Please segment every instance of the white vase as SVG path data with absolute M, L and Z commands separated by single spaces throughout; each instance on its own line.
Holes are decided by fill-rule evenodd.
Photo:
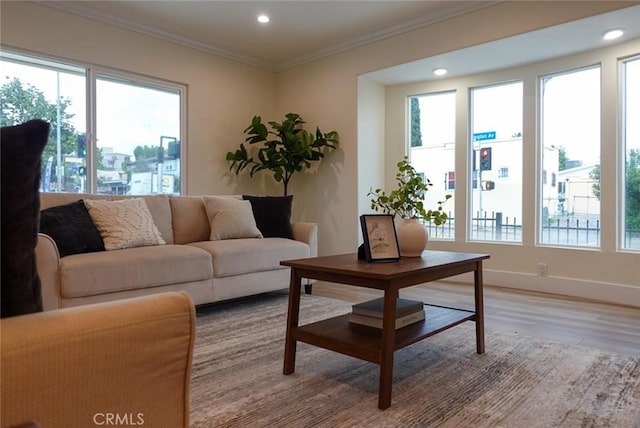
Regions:
M 400 255 L 403 257 L 420 257 L 425 249 L 428 241 L 428 235 L 425 226 L 416 219 L 402 219 L 396 224 L 396 229 L 400 251 Z

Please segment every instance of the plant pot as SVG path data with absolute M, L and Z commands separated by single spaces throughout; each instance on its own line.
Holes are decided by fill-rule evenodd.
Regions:
M 403 257 L 420 257 L 425 249 L 428 241 L 428 236 L 426 228 L 416 219 L 402 219 L 396 226 L 396 230 L 398 237 L 398 242 L 400 250 L 400 255 Z

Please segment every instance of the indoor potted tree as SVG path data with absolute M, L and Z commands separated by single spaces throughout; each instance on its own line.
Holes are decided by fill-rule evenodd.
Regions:
M 445 194 L 445 200 L 438 201 L 435 209 L 426 209 L 424 203 L 424 196 L 428 189 L 433 185 L 428 178 L 424 177 L 416 171 L 414 167 L 408 162 L 408 158 L 404 157 L 402 161 L 397 163 L 398 171 L 396 175 L 397 188 L 393 190 L 388 194 L 382 189 L 376 189 L 369 192 L 367 196 L 372 196 L 371 203 L 371 208 L 376 211 L 380 211 L 393 216 L 397 221 L 397 232 L 401 255 L 405 257 L 419 257 L 426 246 L 428 237 L 426 229 L 423 224 L 419 222 L 420 219 L 439 225 L 445 224 L 448 217 L 443 208 L 443 204 L 453 195 Z
M 225 159 L 230 162 L 230 170 L 235 169 L 236 174 L 248 167 L 251 176 L 262 170 L 267 170 L 271 171 L 276 181 L 283 183 L 285 197 L 288 193 L 288 185 L 294 173 L 310 167 L 312 162 L 321 160 L 325 155 L 326 151 L 336 149 L 339 143 L 339 135 L 335 130 L 323 134 L 318 127 L 314 135 L 304 129 L 303 124 L 305 123 L 297 113 L 287 113 L 282 123 L 273 121 L 268 123 L 272 130 L 267 129 L 260 116 L 254 116 L 251 123 L 243 132 L 249 136 L 244 140 L 251 145 L 256 144 L 262 144 L 255 156 L 251 156 L 243 144 L 234 152 L 228 152 Z

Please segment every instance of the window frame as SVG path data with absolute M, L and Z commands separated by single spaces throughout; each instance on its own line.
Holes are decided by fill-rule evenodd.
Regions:
M 468 173 L 466 203 L 466 232 L 465 236 L 466 242 L 522 246 L 524 241 L 524 237 L 521 232 L 519 239 L 503 239 L 495 227 L 490 233 L 485 231 L 481 238 L 479 231 L 474 237 L 474 225 L 486 224 L 488 210 L 482 210 L 474 206 L 474 191 L 478 192 L 478 199 L 482 198 L 482 191 L 494 191 L 495 187 L 490 190 L 485 190 L 488 181 L 495 185 L 496 179 L 509 180 L 499 177 L 500 166 L 498 166 L 493 147 L 489 146 L 491 155 L 492 171 L 495 171 L 494 177 L 482 178 L 481 158 L 475 145 L 474 126 L 475 91 L 493 88 L 503 87 L 509 85 L 519 84 L 521 91 L 521 99 L 523 115 L 521 119 L 522 127 L 520 133 L 521 145 L 520 149 L 522 153 L 521 163 L 524 158 L 524 139 L 522 135 L 525 125 L 524 113 L 526 104 L 525 95 L 525 78 L 521 76 L 513 78 L 493 80 L 488 82 L 480 82 L 466 87 L 467 93 L 467 120 L 468 126 L 466 140 L 466 145 L 468 161 Z M 520 222 L 524 223 L 524 170 L 521 170 L 520 197 L 521 201 L 520 210 Z M 525 224 L 516 225 L 515 222 L 512 226 L 514 231 L 518 228 L 523 229 Z M 499 238 L 487 238 L 487 233 L 494 234 Z M 505 139 L 497 139 L 490 140 L 496 143 Z M 496 224 L 499 220 L 496 214 L 495 218 Z M 476 218 L 476 212 L 481 216 Z
M 616 220 L 617 252 L 640 253 L 640 248 L 635 248 L 626 246 L 627 221 L 626 214 L 626 208 L 627 202 L 626 198 L 627 156 L 627 69 L 626 65 L 631 62 L 636 61 L 640 61 L 640 53 L 617 59 L 618 69 L 618 88 L 617 101 L 619 112 L 616 123 L 617 127 L 618 143 L 617 170 L 617 193 L 618 199 Z
M 600 94 L 600 100 L 598 105 L 600 110 L 600 123 L 602 123 L 602 82 L 603 64 L 600 62 L 593 62 L 586 64 L 578 65 L 560 70 L 546 72 L 537 76 L 536 81 L 536 97 L 537 115 L 535 124 L 536 128 L 536 168 L 535 172 L 536 182 L 536 194 L 535 209 L 536 213 L 535 232 L 535 246 L 546 248 L 561 248 L 583 250 L 591 250 L 602 251 L 602 237 L 599 230 L 598 245 L 583 245 L 566 243 L 551 243 L 543 241 L 545 216 L 544 209 L 544 187 L 548 185 L 551 187 L 551 180 L 548 179 L 548 172 L 545 168 L 544 159 L 545 152 L 544 129 L 544 83 L 547 78 L 567 75 L 584 71 L 595 69 L 599 69 L 600 79 L 600 85 L 598 93 Z M 602 217 L 602 203 L 600 199 L 599 213 L 600 219 L 597 223 L 601 224 Z M 600 137 L 599 148 L 599 155 L 602 156 L 602 140 Z M 600 157 L 600 166 L 603 160 Z M 598 230 L 602 227 L 598 225 Z
M 188 143 L 186 130 L 187 118 L 187 95 L 188 85 L 181 83 L 139 73 L 101 65 L 72 60 L 42 53 L 8 47 L 0 44 L 0 52 L 3 61 L 7 60 L 29 66 L 61 71 L 83 74 L 85 79 L 86 133 L 86 155 L 85 159 L 86 177 L 85 193 L 95 194 L 97 190 L 97 137 L 96 133 L 97 125 L 97 114 L 96 83 L 98 78 L 162 91 L 177 92 L 179 97 L 180 155 L 180 195 L 186 194 L 187 184 L 187 167 L 186 156 Z
M 456 106 L 458 101 L 456 89 L 447 89 L 428 92 L 418 92 L 405 95 L 405 132 L 404 151 L 411 164 L 420 171 L 424 165 L 416 165 L 413 150 L 425 150 L 434 149 L 433 145 L 425 144 L 422 140 L 420 145 L 412 146 L 412 100 L 424 97 L 453 96 L 453 119 L 454 123 L 453 128 L 453 141 L 448 143 L 440 143 L 442 148 L 452 145 L 454 152 L 454 160 L 452 165 L 453 169 L 445 171 L 447 173 L 454 172 L 453 188 L 448 188 L 449 180 L 443 180 L 443 191 L 451 195 L 451 199 L 448 203 L 450 209 L 444 208 L 449 216 L 447 222 L 443 225 L 438 226 L 428 221 L 424 223 L 430 233 L 429 238 L 434 240 L 451 241 L 455 240 L 455 197 L 456 193 L 455 184 L 455 152 L 457 143 L 456 130 Z M 427 178 L 424 172 L 419 172 L 423 179 L 428 178 L 434 183 L 440 182 L 437 174 Z M 446 237 L 443 231 L 446 230 Z

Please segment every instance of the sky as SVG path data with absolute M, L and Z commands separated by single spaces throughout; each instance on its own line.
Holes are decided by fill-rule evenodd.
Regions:
M 600 68 L 596 67 L 585 70 L 553 76 L 543 84 L 543 99 L 542 114 L 544 143 L 548 146 L 563 147 L 569 160 L 581 160 L 584 165 L 599 164 L 600 156 Z

